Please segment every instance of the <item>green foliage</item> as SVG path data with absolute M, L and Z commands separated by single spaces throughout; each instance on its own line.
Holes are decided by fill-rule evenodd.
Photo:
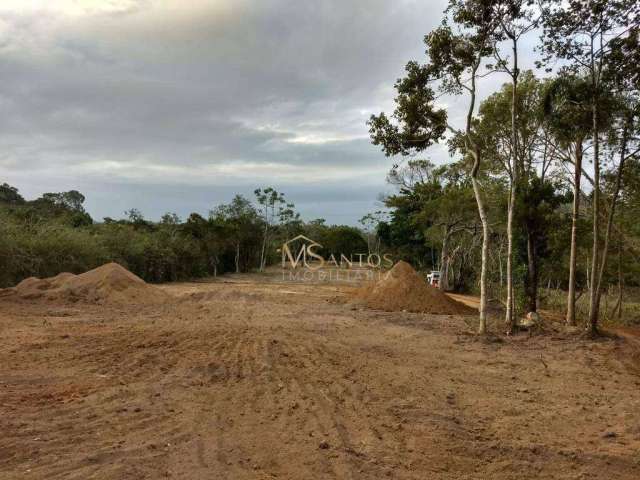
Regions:
M 312 239 L 323 246 L 318 250 L 321 255 L 326 258 L 333 254 L 338 261 L 340 260 L 340 255 L 343 254 L 349 259 L 353 255 L 355 260 L 357 260 L 356 254 L 368 254 L 368 247 L 361 231 L 355 227 L 345 226 L 325 226 L 316 232 L 316 236 Z
M 0 204 L 24 204 L 25 202 L 24 198 L 18 193 L 18 189 L 4 182 L 0 187 Z
M 385 201 L 386 206 L 391 209 L 390 220 L 378 223 L 378 234 L 385 248 L 392 251 L 396 256 L 424 269 L 434 269 L 439 267 L 442 241 L 461 242 L 462 238 L 476 231 L 477 215 L 473 193 L 468 177 L 463 174 L 459 162 L 436 168 L 431 162 L 424 160 L 412 160 L 402 167 L 395 166 L 388 175 L 388 181 L 398 187 L 398 192 L 387 197 Z M 468 276 L 462 283 L 468 287 L 476 276 Z
M 194 212 L 184 222 L 174 213 L 166 213 L 158 223 L 146 220 L 141 212 L 134 208 L 125 212 L 126 218 L 117 220 L 107 218 L 101 223 L 94 223 L 83 208 L 84 196 L 76 191 L 46 194 L 34 201 L 24 201 L 15 188 L 5 184 L 0 189 L 0 259 L 3 268 L 0 272 L 0 287 L 12 286 L 28 276 L 49 277 L 64 271 L 80 273 L 111 261 L 118 262 L 145 280 L 152 282 L 174 281 L 236 271 L 245 272 L 259 266 L 264 240 L 265 220 L 250 201 L 238 195 L 228 204 L 218 205 L 206 218 Z M 300 233 L 304 233 L 324 245 L 327 254 L 367 253 L 367 244 L 359 229 L 345 226 L 328 226 L 321 222 L 303 223 L 291 203 L 284 202 L 284 196 L 272 189 L 260 190 L 264 203 L 258 203 L 262 207 L 267 206 L 270 225 L 265 254 L 266 265 L 280 261 L 277 249 L 282 243 Z
M 96 242 L 91 230 L 75 228 L 57 221 L 29 223 L 22 220 L 4 206 L 0 206 L 0 261 L 3 267 L 0 271 L 0 284 L 8 287 L 29 276 L 47 277 L 65 271 L 78 273 L 105 263 L 109 258 L 108 252 L 100 242 Z

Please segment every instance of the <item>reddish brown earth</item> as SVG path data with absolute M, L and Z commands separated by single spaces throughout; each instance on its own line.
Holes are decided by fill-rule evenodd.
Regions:
M 407 262 L 399 261 L 376 282 L 364 285 L 354 292 L 354 303 L 360 303 L 368 308 L 387 311 L 393 311 L 434 314 L 439 315 L 473 315 L 477 313 L 477 308 L 470 308 L 466 305 L 451 298 L 437 288 L 428 285 L 424 278 Z
M 19 299 L 12 295 L 0 298 L 0 479 L 326 479 L 591 479 L 640 479 L 640 378 L 634 359 L 639 347 L 623 337 L 592 342 L 560 333 L 480 341 L 470 334 L 474 327 L 466 317 L 360 310 L 344 305 L 346 287 L 335 285 L 283 284 L 276 276 L 248 275 L 212 282 L 175 284 L 161 287 L 179 300 L 153 304 L 92 303 Z
M 170 300 L 169 296 L 162 290 L 146 283 L 141 279 L 117 263 L 109 263 L 79 275 L 65 272 L 54 277 L 42 279 L 30 277 L 20 282 L 16 287 L 0 290 L 0 296 L 20 300 L 38 300 L 56 303 L 80 302 L 96 304 L 159 304 Z

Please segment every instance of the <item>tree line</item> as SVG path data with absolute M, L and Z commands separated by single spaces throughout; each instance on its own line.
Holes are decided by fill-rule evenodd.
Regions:
M 207 216 L 192 212 L 184 221 L 174 213 L 167 213 L 158 221 L 150 221 L 137 209 L 128 210 L 122 219 L 105 218 L 100 222 L 95 222 L 84 208 L 85 197 L 78 191 L 47 193 L 34 200 L 25 200 L 16 188 L 5 183 L 0 186 L 0 265 L 0 287 L 11 286 L 30 276 L 49 277 L 65 271 L 80 273 L 112 261 L 118 262 L 145 280 L 152 282 L 174 281 L 237 272 L 260 271 L 281 260 L 277 250 L 283 242 L 303 233 L 323 246 L 319 252 L 326 256 L 367 252 L 367 243 L 362 231 L 352 226 L 327 224 L 322 218 L 303 223 L 293 203 L 286 200 L 285 195 L 270 187 L 255 190 L 253 201 L 237 194 L 230 202 L 213 207 Z
M 504 305 L 506 331 L 513 332 L 520 312 L 536 310 L 539 302 L 539 281 L 543 277 L 566 288 L 566 323 L 576 325 L 576 301 L 585 290 L 590 302 L 584 329 L 594 336 L 598 331 L 603 290 L 617 280 L 621 291 L 625 276 L 637 272 L 636 262 L 638 233 L 633 219 L 637 206 L 640 63 L 640 4 L 632 0 L 605 1 L 450 0 L 441 25 L 425 36 L 426 62 L 409 61 L 405 75 L 396 82 L 395 111 L 371 116 L 369 124 L 372 142 L 390 156 L 401 159 L 388 177 L 400 190 L 385 201 L 392 209 L 392 221 L 379 224 L 378 233 L 394 243 L 404 236 L 405 245 L 415 245 L 412 255 L 425 249 L 425 240 L 436 235 L 440 240 L 438 264 L 443 271 L 442 287 L 472 281 L 480 293 L 479 332 L 486 333 L 487 301 L 497 295 Z M 455 162 L 440 169 L 416 158 L 437 144 L 446 145 Z M 499 74 L 506 80 L 501 88 L 480 102 L 479 95 L 481 83 Z M 537 55 L 536 70 L 523 70 L 520 65 L 525 47 L 528 55 Z M 451 99 L 448 107 L 440 100 L 445 95 Z M 462 115 L 451 106 L 465 110 Z

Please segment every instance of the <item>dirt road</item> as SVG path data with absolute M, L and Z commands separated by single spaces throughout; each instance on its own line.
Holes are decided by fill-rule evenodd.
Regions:
M 633 345 L 619 339 L 592 343 L 564 335 L 525 336 L 493 342 L 477 341 L 463 318 L 354 310 L 343 303 L 342 285 L 281 284 L 263 276 L 232 277 L 228 282 L 176 284 L 162 287 L 182 300 L 171 305 L 113 307 L 0 301 L 0 478 L 5 479 L 326 479 L 466 479 L 581 478 L 640 479 L 640 377 L 630 361 Z

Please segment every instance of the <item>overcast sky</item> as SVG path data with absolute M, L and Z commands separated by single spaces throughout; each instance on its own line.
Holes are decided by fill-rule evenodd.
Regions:
M 363 215 L 378 208 L 377 195 L 386 190 L 385 175 L 393 162 L 369 142 L 366 120 L 373 113 L 392 110 L 393 84 L 410 58 L 424 60 L 423 35 L 440 23 L 443 1 L 381 0 L 47 0 L 1 0 L 0 9 L 0 181 L 15 185 L 26 198 L 34 198 L 46 191 L 80 190 L 87 198 L 87 208 L 94 218 L 120 217 L 126 209 L 136 207 L 153 220 L 170 210 L 184 217 L 193 211 L 203 213 L 239 192 L 251 198 L 256 187 L 273 186 L 285 193 L 307 220 L 321 217 L 332 223 L 354 223 Z M 436 149 L 429 155 L 439 161 L 447 160 L 445 152 Z M 496 78 L 488 82 L 499 84 L 505 80 Z

